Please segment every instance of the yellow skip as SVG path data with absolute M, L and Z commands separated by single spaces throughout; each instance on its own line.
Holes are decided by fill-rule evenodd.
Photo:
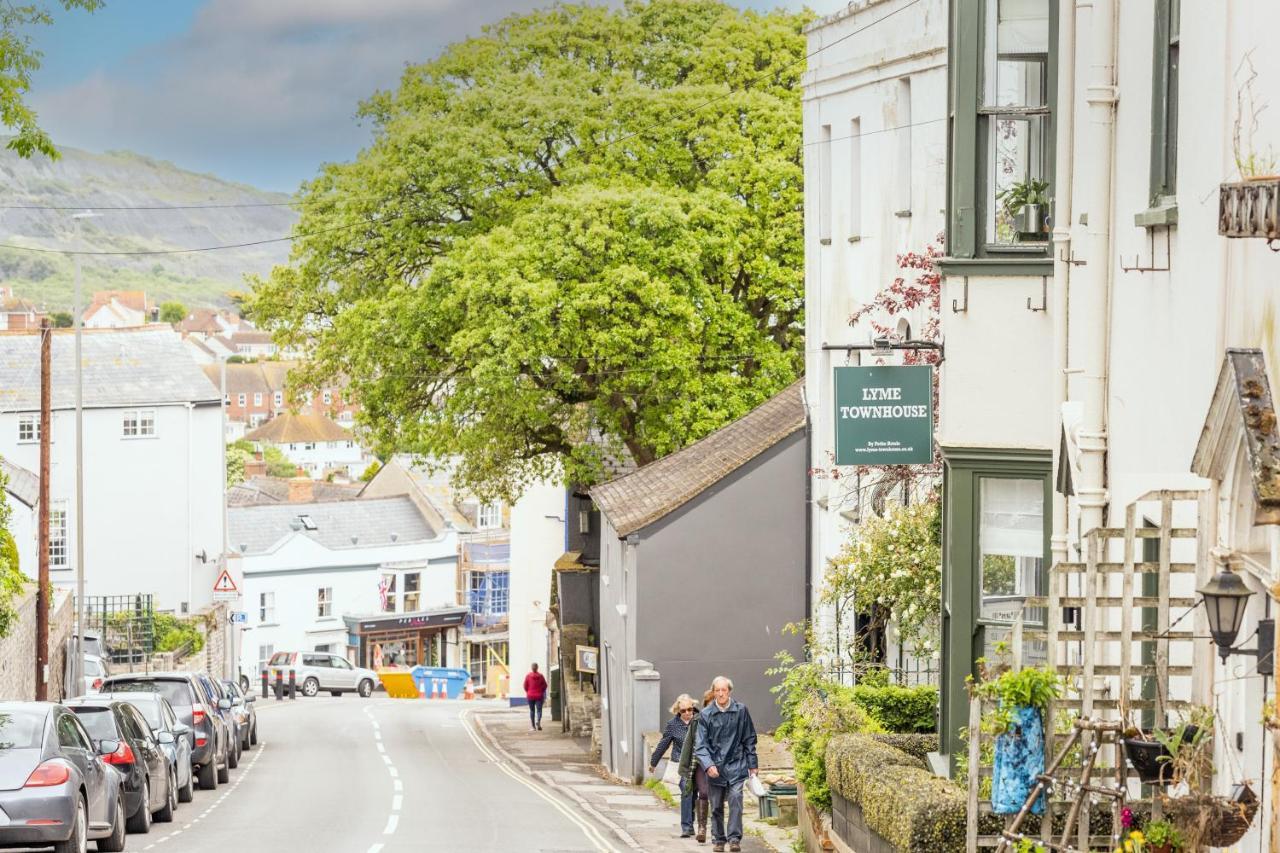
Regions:
M 399 671 L 379 671 L 378 675 L 388 694 L 391 698 L 413 699 L 420 698 L 411 673 Z

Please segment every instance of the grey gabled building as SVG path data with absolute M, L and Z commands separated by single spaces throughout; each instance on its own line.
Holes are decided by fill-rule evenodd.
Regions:
M 782 629 L 806 618 L 806 413 L 801 382 L 797 382 L 743 417 L 683 449 L 634 472 L 593 489 L 590 494 L 601 511 L 599 601 L 602 762 L 619 777 L 638 779 L 645 768 L 641 733 L 659 729 L 666 709 L 681 692 L 700 698 L 714 676 L 724 673 L 734 681 L 734 696 L 748 705 L 760 730 L 771 729 L 780 721 L 772 688 L 777 679 L 766 674 L 779 650 L 802 656 L 803 638 Z M 637 704 L 637 673 L 651 668 L 661 676 L 656 709 L 648 680 L 644 700 Z

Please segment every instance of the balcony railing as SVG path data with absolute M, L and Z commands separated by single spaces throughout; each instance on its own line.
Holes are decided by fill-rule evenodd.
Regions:
M 1219 234 L 1231 238 L 1258 238 L 1268 240 L 1269 246 L 1274 241 L 1280 241 L 1280 176 L 1262 179 L 1225 183 L 1220 186 L 1219 221 Z M 1280 245 L 1271 245 L 1272 249 L 1280 249 Z

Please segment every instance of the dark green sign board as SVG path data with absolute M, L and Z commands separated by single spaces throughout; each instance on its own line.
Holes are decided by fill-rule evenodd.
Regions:
M 876 465 L 923 464 L 933 462 L 932 367 L 928 365 L 904 366 L 835 367 L 835 464 L 840 465 Z

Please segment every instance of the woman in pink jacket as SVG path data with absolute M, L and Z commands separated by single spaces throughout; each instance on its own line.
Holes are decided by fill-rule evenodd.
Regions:
M 547 685 L 546 679 L 538 670 L 538 663 L 532 663 L 530 671 L 524 679 L 524 689 L 530 712 L 531 730 L 542 730 L 541 720 Z

